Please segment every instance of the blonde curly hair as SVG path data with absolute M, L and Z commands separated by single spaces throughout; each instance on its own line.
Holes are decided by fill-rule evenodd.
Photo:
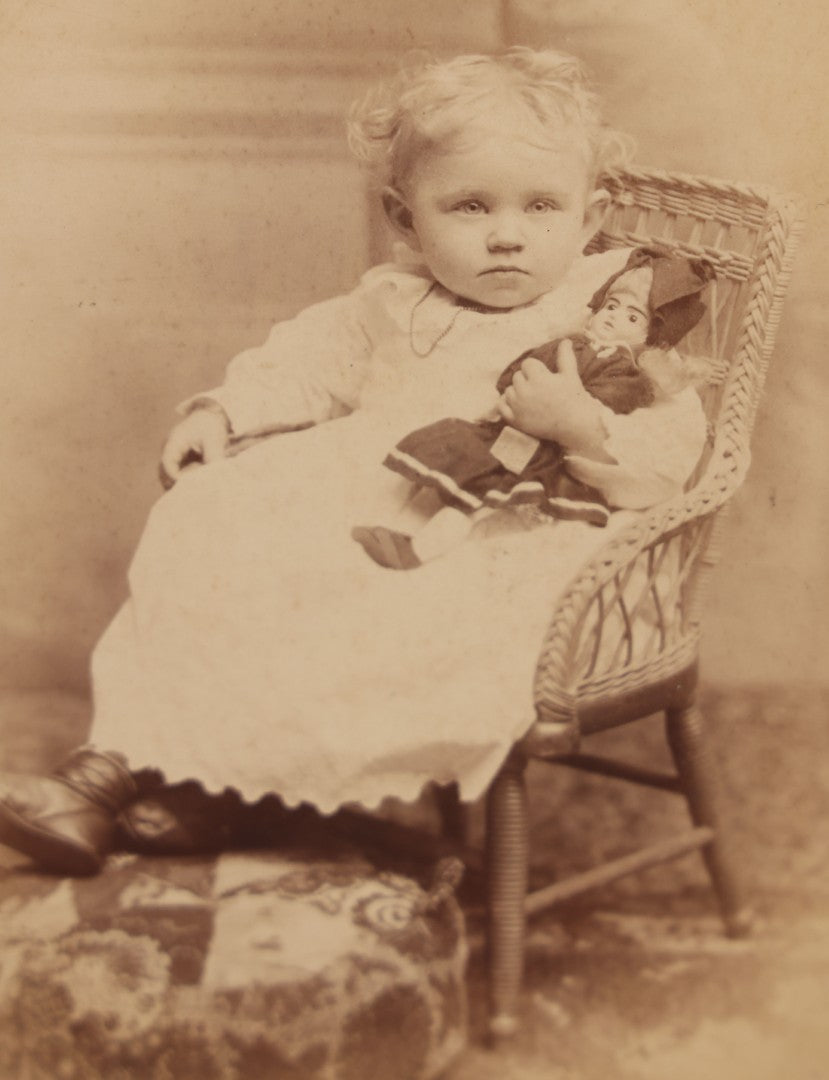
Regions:
M 463 130 L 469 122 L 504 104 L 524 110 L 544 134 L 569 126 L 584 145 L 594 184 L 625 165 L 632 155 L 632 140 L 604 124 L 597 99 L 580 62 L 570 55 L 551 50 L 536 50 L 517 46 L 497 55 L 464 55 L 443 61 L 420 57 L 403 67 L 396 76 L 374 87 L 351 107 L 348 123 L 349 146 L 378 189 L 403 186 L 420 151 Z

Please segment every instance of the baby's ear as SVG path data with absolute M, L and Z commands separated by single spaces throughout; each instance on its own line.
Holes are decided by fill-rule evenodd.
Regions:
M 419 251 L 420 247 L 413 224 L 412 213 L 402 193 L 395 188 L 388 186 L 382 191 L 382 202 L 386 217 L 392 227 L 406 242 L 414 251 Z
M 587 244 L 601 226 L 610 204 L 610 194 L 603 188 L 598 188 L 589 193 L 585 206 L 584 222 L 582 229 L 583 244 Z

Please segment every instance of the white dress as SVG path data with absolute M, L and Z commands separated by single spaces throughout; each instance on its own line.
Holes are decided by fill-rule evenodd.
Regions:
M 237 456 L 187 472 L 153 509 L 130 570 L 130 597 L 101 640 L 93 657 L 94 717 L 91 740 L 100 748 L 125 752 L 132 768 L 156 767 L 172 782 L 195 777 L 209 790 L 236 787 L 250 801 L 274 791 L 290 806 L 306 801 L 327 813 L 348 802 L 373 807 L 388 795 L 413 800 L 427 781 L 459 781 L 463 798 L 474 799 L 485 789 L 513 742 L 533 720 L 532 680 L 538 649 L 558 595 L 585 560 L 631 512 L 615 512 L 606 530 L 573 521 L 530 527 L 517 514 L 499 513 L 453 552 L 412 572 L 378 567 L 350 537 L 352 526 L 385 520 L 411 498 L 411 486 L 381 464 L 386 452 L 408 431 L 448 415 L 475 419 L 493 408 L 497 376 L 510 360 L 534 345 L 577 329 L 594 289 L 626 262 L 627 251 L 579 259 L 562 287 L 524 308 L 496 313 L 461 308 L 438 286 L 424 298 L 430 283 L 420 270 L 390 265 L 370 271 L 353 293 L 309 308 L 294 320 L 277 325 L 265 345 L 233 360 L 223 387 L 204 395 L 223 404 L 237 436 L 311 425 L 261 441 Z M 624 417 L 607 412 L 608 448 L 617 466 L 574 460 L 572 468 L 621 507 L 642 506 L 674 493 L 694 467 L 704 440 L 704 419 L 695 391 Z

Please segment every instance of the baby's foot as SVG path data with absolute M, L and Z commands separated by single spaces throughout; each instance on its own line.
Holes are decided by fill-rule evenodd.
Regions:
M 402 570 L 415 568 L 422 565 L 414 551 L 411 536 L 383 527 L 377 527 L 357 527 L 352 530 L 352 538 L 362 545 L 367 554 L 378 564 L 387 568 Z

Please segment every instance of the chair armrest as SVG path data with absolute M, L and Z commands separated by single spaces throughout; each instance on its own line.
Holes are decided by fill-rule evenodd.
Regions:
M 727 444 L 716 445 L 701 477 L 688 491 L 639 513 L 631 523 L 614 535 L 585 563 L 555 607 L 537 661 L 534 690 L 538 718 L 541 722 L 573 724 L 579 691 L 590 680 L 594 694 L 604 685 L 611 692 L 613 685 L 658 678 L 694 658 L 698 636 L 698 612 L 701 589 L 700 570 L 710 569 L 716 561 L 712 532 L 719 513 L 740 486 L 748 469 L 749 453 Z M 633 623 L 639 606 L 646 600 L 658 607 L 660 600 L 654 578 L 660 573 L 673 576 L 668 590 L 681 610 L 682 626 L 653 631 L 654 642 L 647 657 L 633 655 Z M 595 668 L 601 643 L 602 624 L 612 608 L 626 638 L 602 671 Z M 640 601 L 630 605 L 623 592 L 636 573 L 640 577 Z M 584 658 L 593 649 L 592 663 Z

